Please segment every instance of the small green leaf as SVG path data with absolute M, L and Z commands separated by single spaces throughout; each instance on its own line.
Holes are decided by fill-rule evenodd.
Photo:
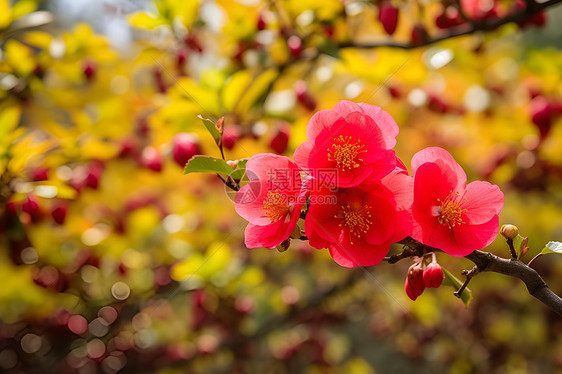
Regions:
M 444 268 L 442 268 L 444 275 L 444 279 L 442 284 L 445 285 L 450 286 L 455 289 L 455 291 L 459 290 L 463 283 L 457 278 Z M 472 298 L 472 294 L 471 289 L 465 288 L 461 294 L 461 299 L 467 308 Z
M 237 164 L 235 170 L 229 175 L 236 180 L 238 180 L 242 179 L 245 173 L 246 164 L 248 160 L 248 158 L 244 158 L 246 159 L 240 159 Z
M 339 48 L 338 48 L 337 44 L 330 40 L 326 40 L 319 46 L 319 50 L 323 53 L 337 59 L 341 59 L 341 56 L 339 52 Z
M 220 122 L 220 124 L 222 128 L 222 122 L 224 121 L 224 117 L 220 118 L 216 125 L 211 119 L 205 118 L 200 115 L 196 116 L 202 120 L 205 126 L 212 136 L 215 141 L 216 145 L 220 147 L 222 134 L 217 127 L 217 126 Z
M 184 169 L 184 174 L 187 174 L 195 172 L 214 173 L 218 173 L 227 175 L 231 175 L 233 173 L 234 169 L 229 165 L 224 160 L 207 156 L 195 156 L 189 160 Z
M 555 241 L 551 241 L 547 243 L 545 247 L 541 252 L 541 254 L 556 253 L 562 254 L 562 243 L 560 242 Z
M 522 236 L 518 234 L 513 240 L 513 245 L 516 251 L 520 251 L 521 244 L 523 240 L 523 238 Z

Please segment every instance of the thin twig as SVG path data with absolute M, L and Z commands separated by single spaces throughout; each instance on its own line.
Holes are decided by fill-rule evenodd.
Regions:
M 465 281 L 458 290 L 454 292 L 454 295 L 458 298 L 460 298 L 464 290 L 465 290 L 469 283 L 472 278 L 479 273 L 479 269 L 478 266 L 474 266 L 470 271 L 466 270 L 465 270 L 461 273 L 466 276 L 466 277 Z

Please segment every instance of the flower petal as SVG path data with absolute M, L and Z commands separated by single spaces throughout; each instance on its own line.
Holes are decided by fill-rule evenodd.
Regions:
M 344 267 L 371 266 L 380 263 L 388 252 L 390 248 L 390 244 L 375 245 L 369 244 L 362 240 L 358 240 L 351 244 L 348 242 L 340 242 L 332 244 L 329 248 L 331 255 L 335 262 Z
M 467 185 L 466 191 L 463 198 L 464 202 L 461 207 L 467 210 L 465 215 L 470 224 L 481 224 L 489 221 L 491 217 L 498 215 L 503 206 L 504 196 L 499 187 L 484 181 L 474 181 Z
M 387 149 L 393 148 L 396 144 L 396 137 L 399 132 L 398 126 L 390 114 L 380 108 L 380 107 L 364 103 L 358 103 L 357 105 L 362 109 L 364 114 L 369 117 L 373 119 L 381 130 L 384 141 Z
M 428 147 L 416 153 L 413 157 L 411 162 L 412 168 L 412 172 L 415 178 L 418 169 L 425 163 L 436 163 L 442 168 L 453 173 L 448 177 L 449 180 L 456 180 L 456 187 L 453 191 L 461 191 L 465 188 L 467 179 L 464 171 L 460 165 L 456 162 L 449 152 L 439 147 Z

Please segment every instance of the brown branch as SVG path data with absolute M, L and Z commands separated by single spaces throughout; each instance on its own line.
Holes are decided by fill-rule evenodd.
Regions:
M 475 21 L 469 24 L 463 24 L 451 29 L 451 31 L 437 36 L 416 44 L 410 43 L 402 43 L 390 41 L 371 43 L 362 43 L 346 42 L 338 44 L 338 48 L 349 48 L 368 49 L 380 47 L 390 47 L 404 49 L 411 49 L 436 43 L 445 40 L 474 33 L 480 31 L 492 31 L 507 23 L 523 21 L 535 14 L 547 8 L 555 5 L 561 2 L 562 0 L 551 0 L 543 3 L 534 3 L 534 5 L 512 13 L 502 18 L 487 19 Z
M 560 316 L 562 316 L 562 298 L 552 291 L 536 271 L 517 259 L 505 259 L 487 252 L 480 251 L 476 251 L 464 257 L 475 263 L 480 272 L 485 271 L 494 272 L 518 278 L 524 282 L 530 294 L 548 306 Z
M 467 281 L 479 272 L 489 271 L 514 277 L 521 279 L 525 283 L 530 295 L 536 298 L 550 308 L 560 316 L 562 316 L 562 298 L 552 291 L 538 273 L 538 272 L 521 261 L 515 258 L 509 259 L 502 258 L 485 251 L 477 250 L 464 257 L 476 264 L 477 270 L 473 269 L 464 273 L 467 277 Z M 397 243 L 404 244 L 404 252 L 386 257 L 385 260 L 391 264 L 405 258 L 416 256 L 421 256 L 425 253 L 438 251 L 442 253 L 442 250 L 424 245 L 409 237 L 408 237 Z

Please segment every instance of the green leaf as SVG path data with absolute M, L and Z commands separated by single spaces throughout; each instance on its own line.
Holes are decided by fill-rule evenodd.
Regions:
M 202 120 L 205 126 L 214 139 L 216 144 L 220 147 L 222 134 L 217 127 L 217 125 L 220 121 L 221 125 L 224 120 L 222 116 L 216 125 L 211 119 L 205 118 L 200 115 L 196 116 Z
M 333 41 L 329 40 L 326 40 L 319 46 L 319 50 L 325 54 L 326 54 L 337 59 L 340 59 L 341 57 L 338 46 Z
M 184 174 L 187 174 L 195 172 L 214 173 L 218 173 L 227 175 L 231 175 L 235 170 L 229 165 L 224 160 L 207 156 L 195 156 L 188 161 L 184 170 Z
M 549 241 L 541 252 L 541 254 L 545 254 L 554 253 L 562 254 L 562 243 L 557 241 Z
M 249 158 L 245 158 L 238 161 L 237 166 L 236 164 L 236 169 L 230 174 L 232 178 L 238 180 L 242 179 L 245 173 L 246 164 Z
M 523 240 L 523 237 L 522 236 L 518 234 L 513 240 L 513 245 L 516 251 L 520 252 L 520 248 Z
M 453 287 L 457 291 L 461 287 L 463 283 L 457 278 L 444 268 L 442 268 L 444 275 L 444 279 L 442 284 Z M 472 294 L 471 289 L 465 288 L 461 294 L 460 298 L 463 302 L 467 308 L 472 298 Z

